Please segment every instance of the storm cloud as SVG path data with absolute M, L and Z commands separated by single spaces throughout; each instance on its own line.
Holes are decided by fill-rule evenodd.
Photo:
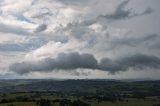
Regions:
M 97 61 L 94 57 L 93 55 L 89 54 L 80 54 L 76 52 L 74 52 L 72 53 L 66 54 L 62 53 L 58 55 L 55 59 L 53 58 L 48 58 L 38 62 L 23 62 L 14 64 L 10 66 L 10 70 L 12 70 L 16 72 L 21 74 L 30 72 L 35 71 L 50 71 L 55 69 L 60 70 L 58 69 L 66 70 L 70 70 L 74 69 L 81 68 L 96 69 L 97 67 Z
M 138 54 L 131 56 L 120 58 L 116 60 L 112 60 L 108 58 L 104 58 L 100 60 L 100 62 L 91 54 L 80 54 L 77 52 L 73 52 L 71 53 L 61 53 L 55 58 L 47 58 L 38 62 L 33 62 L 29 61 L 12 64 L 9 68 L 11 70 L 17 73 L 22 74 L 23 74 L 36 71 L 37 72 L 49 72 L 55 70 L 70 70 L 81 69 L 85 69 L 100 70 L 107 71 L 112 74 L 116 74 L 114 73 L 121 71 L 126 71 L 130 68 L 139 69 L 151 68 L 149 69 L 158 69 L 160 66 L 160 58 L 154 56 L 150 56 L 142 54 Z
M 124 57 L 116 60 L 111 60 L 107 58 L 102 59 L 99 65 L 100 69 L 104 70 L 108 70 L 109 72 L 113 74 L 117 72 L 118 71 L 126 71 L 130 68 L 132 68 L 136 70 L 136 69 L 140 69 L 142 70 L 146 68 L 157 69 L 160 67 L 160 58 L 154 56 L 150 56 L 142 54 L 136 54 L 136 55 Z

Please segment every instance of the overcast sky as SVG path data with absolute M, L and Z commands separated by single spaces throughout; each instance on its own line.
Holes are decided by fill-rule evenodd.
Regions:
M 139 78 L 160 79 L 160 12 L 160 0 L 0 0 L 0 79 L 7 78 L 49 78 L 85 78 L 128 79 Z

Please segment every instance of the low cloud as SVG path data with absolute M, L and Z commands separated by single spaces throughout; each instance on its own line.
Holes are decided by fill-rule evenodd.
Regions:
M 109 72 L 113 74 L 117 72 L 118 71 L 126 71 L 130 68 L 132 68 L 136 70 L 139 69 L 144 70 L 142 69 L 149 68 L 158 69 L 160 66 L 160 58 L 154 56 L 150 56 L 141 54 L 135 54 L 137 55 L 129 56 L 115 60 L 111 60 L 107 58 L 102 59 L 99 65 L 100 65 L 100 69 L 104 70 L 108 70 Z
M 79 69 L 83 69 L 100 70 L 107 71 L 112 74 L 114 74 L 117 72 L 122 71 L 126 71 L 130 68 L 137 69 L 142 69 L 142 70 L 146 68 L 157 69 L 160 67 L 160 58 L 154 56 L 150 56 L 141 54 L 137 54 L 132 56 L 125 57 L 114 60 L 112 60 L 108 58 L 104 58 L 100 60 L 100 62 L 91 54 L 80 54 L 77 52 L 74 52 L 70 53 L 61 53 L 55 58 L 47 58 L 43 60 L 36 62 L 30 61 L 26 61 L 13 64 L 9 67 L 9 70 L 13 71 L 19 74 L 23 74 L 36 71 L 39 72 L 50 72 L 54 70 L 62 70 L 66 71 Z
M 47 58 L 41 61 L 37 62 L 23 62 L 14 64 L 10 66 L 10 70 L 12 70 L 16 72 L 21 74 L 30 72 L 35 71 L 43 71 L 60 70 L 58 69 L 65 70 L 71 70 L 81 68 L 96 69 L 97 67 L 97 61 L 94 57 L 93 55 L 89 54 L 80 54 L 76 52 L 68 54 L 61 53 L 55 58 Z

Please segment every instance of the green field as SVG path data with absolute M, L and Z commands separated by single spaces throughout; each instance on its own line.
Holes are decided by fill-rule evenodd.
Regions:
M 85 102 L 91 105 L 92 106 L 153 106 L 155 104 L 160 104 L 160 97 L 153 96 L 155 97 L 147 97 L 144 99 L 128 98 L 124 98 L 123 101 L 115 101 L 113 102 L 109 101 L 105 101 L 97 102 L 97 100 L 83 100 L 83 98 L 78 98 Z M 36 102 L 31 101 L 33 102 L 26 101 L 28 102 L 16 102 L 4 103 L 0 103 L 0 106 L 37 106 L 36 103 Z M 5 95 L 5 99 L 13 99 L 17 97 L 28 97 L 33 98 L 31 97 L 35 94 L 33 93 L 15 93 L 11 94 Z M 48 93 L 41 93 L 41 98 L 50 100 L 53 101 L 55 99 L 64 99 L 64 97 L 60 97 L 55 95 L 52 95 L 48 96 Z M 77 99 L 76 97 L 71 97 L 69 96 L 65 98 L 72 100 L 70 101 L 73 101 Z M 51 106 L 61 106 L 58 102 L 54 104 L 52 103 L 51 102 Z M 4 97 L 1 97 L 0 100 L 4 99 Z M 39 100 L 40 98 L 36 98 L 34 99 Z
M 93 106 L 152 106 L 154 104 L 159 104 L 160 102 L 160 101 L 155 101 L 157 102 L 153 101 L 149 101 L 137 100 L 130 100 L 132 101 L 124 102 L 114 102 L 116 103 L 108 102 L 104 102 L 98 103 L 93 101 L 88 103 L 92 104 L 90 105 Z M 8 106 L 12 104 L 14 105 L 12 106 L 37 106 L 35 102 L 17 102 L 13 103 L 8 103 L 0 104 L 0 106 Z M 59 106 L 59 104 L 54 104 L 56 105 L 52 105 L 55 106 Z
M 160 106 L 160 81 L 120 81 L 112 80 L 114 81 L 98 80 L 64 80 L 60 81 L 54 80 L 2 80 L 4 81 L 0 81 L 0 106 Z M 49 104 L 47 105 L 41 105 L 43 104 Z

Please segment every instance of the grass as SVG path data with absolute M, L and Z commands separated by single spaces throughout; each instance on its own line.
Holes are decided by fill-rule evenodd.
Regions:
M 148 102 L 144 101 L 146 102 L 142 101 L 136 101 L 138 102 L 134 101 L 136 102 L 129 101 L 131 102 L 118 102 L 114 103 L 110 102 L 102 102 L 98 104 L 98 103 L 93 102 L 92 105 L 93 106 L 151 106 L 156 103 L 154 102 Z
M 15 106 L 36 106 L 36 103 L 34 102 L 16 102 L 14 103 L 10 103 L 0 104 L 0 106 L 7 106 L 11 104 L 13 104 Z
M 160 101 L 156 100 L 158 101 L 147 101 L 135 99 L 132 99 L 127 102 L 125 101 L 116 102 L 112 103 L 113 102 L 104 102 L 98 103 L 95 101 L 89 102 L 87 102 L 91 104 L 91 106 L 152 106 L 154 104 L 159 104 L 160 102 Z M 14 103 L 10 103 L 0 104 L 0 106 L 7 106 L 11 104 L 13 104 L 15 106 L 36 106 L 36 103 L 34 102 L 16 102 Z M 60 106 L 58 104 L 55 106 Z
M 128 103 L 125 99 L 125 101 L 109 102 L 105 101 L 98 103 L 96 102 L 98 101 L 88 101 L 89 104 L 91 104 L 91 106 L 152 106 L 154 104 L 160 104 L 160 98 L 159 98 L 156 96 L 153 97 L 149 96 L 151 97 L 146 97 L 146 100 L 140 99 L 136 99 L 130 98 L 126 99 L 128 100 Z M 12 103 L 8 103 L 0 104 L 0 106 L 10 106 L 8 105 L 13 104 L 15 106 L 36 106 L 36 103 L 34 102 L 14 102 Z M 16 94 L 11 94 L 6 96 L 7 100 L 9 98 L 15 98 L 17 96 L 29 96 L 29 98 L 32 93 L 18 93 Z M 64 99 L 55 95 L 44 95 L 46 94 L 42 95 L 42 98 L 53 100 L 54 99 Z M 76 98 L 74 97 L 66 97 L 71 100 L 76 100 Z M 58 104 L 56 105 L 52 105 L 55 106 L 59 106 Z

